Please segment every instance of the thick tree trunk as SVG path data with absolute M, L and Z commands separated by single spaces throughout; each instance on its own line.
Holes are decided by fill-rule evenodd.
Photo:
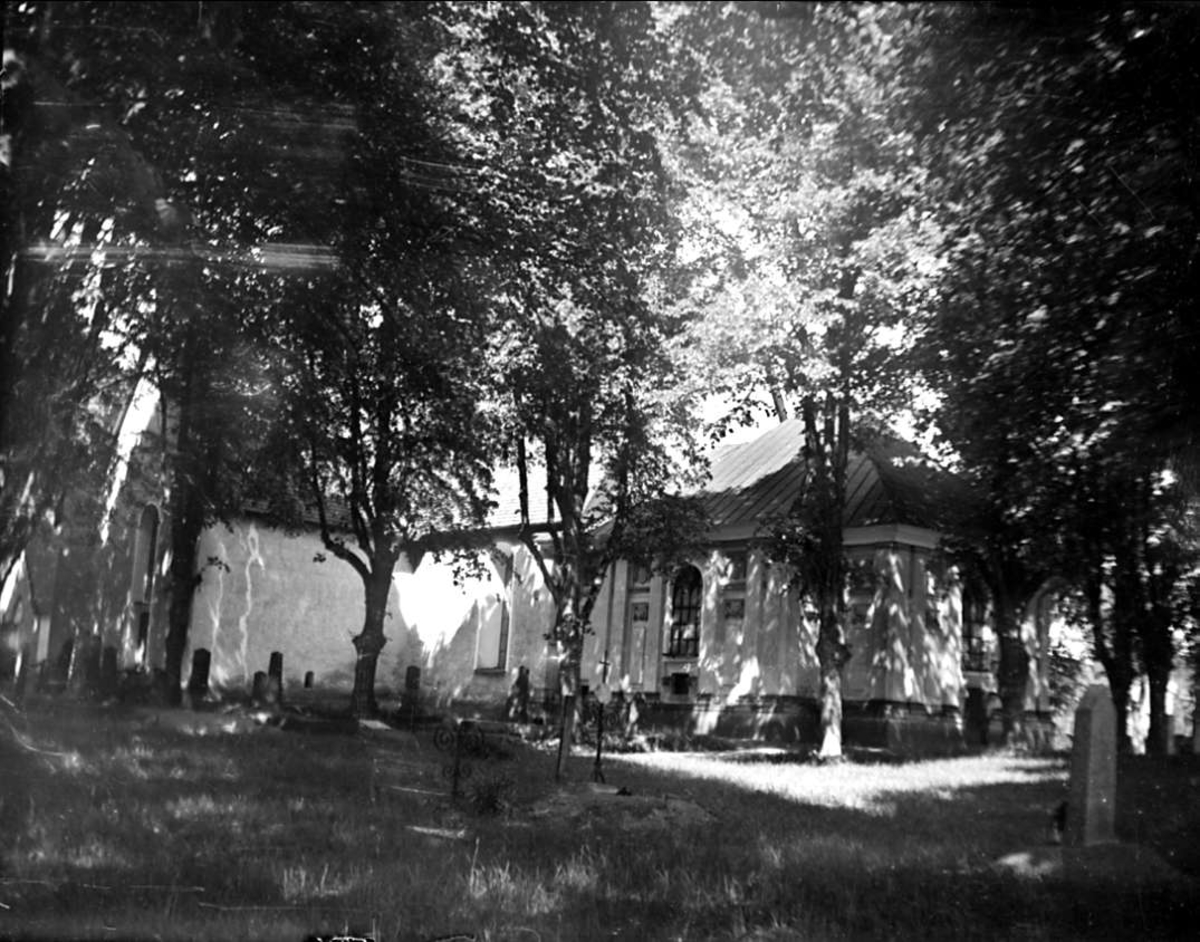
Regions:
M 185 481 L 177 481 L 171 524 L 171 562 L 169 572 L 169 586 L 168 623 L 164 649 L 164 667 L 167 685 L 166 695 L 169 704 L 175 706 L 182 702 L 182 668 L 187 644 L 194 598 L 200 579 L 198 561 L 198 547 L 204 524 L 201 499 L 194 485 Z
M 582 652 L 582 634 L 573 617 L 566 623 L 565 639 L 560 644 L 561 655 L 559 674 L 561 701 L 560 743 L 556 764 L 556 779 L 561 779 L 573 742 L 579 707 L 578 694 L 580 683 Z
M 1014 600 L 1016 593 L 1011 587 L 1011 581 L 1004 576 L 1004 564 L 996 564 L 994 570 L 993 598 L 995 626 L 999 648 L 999 662 L 997 686 L 1001 703 L 1004 746 L 1014 747 L 1026 744 L 1027 738 L 1025 715 L 1030 658 L 1022 636 L 1018 607 Z
M 998 685 L 1002 709 L 1004 744 L 1010 747 L 1026 744 L 1027 732 L 1025 722 L 1025 711 L 1029 664 L 1029 656 L 1017 625 L 1008 625 L 1002 631 L 999 638 L 1000 658 Z
M 366 597 L 363 631 L 352 639 L 356 654 L 353 691 L 351 697 L 351 714 L 357 717 L 369 717 L 377 714 L 378 706 L 375 695 L 375 686 L 378 658 L 387 641 L 383 629 L 392 582 L 392 566 L 381 565 L 377 565 L 365 581 Z
M 818 755 L 822 760 L 839 759 L 843 757 L 842 725 L 843 711 L 840 669 L 822 666 L 820 691 L 821 701 L 821 744 Z
M 1160 669 L 1148 668 L 1149 702 L 1150 713 L 1148 733 L 1146 743 L 1146 753 L 1153 755 L 1165 755 L 1169 753 L 1169 740 L 1172 733 L 1166 711 L 1166 704 L 1169 681 L 1169 671 L 1164 672 Z
M 845 645 L 840 620 L 836 612 L 823 612 L 817 648 L 818 659 L 820 667 L 820 699 L 821 743 L 818 755 L 822 760 L 840 760 L 843 756 L 842 721 L 843 717 L 842 682 L 842 669 L 849 653 Z
M 1169 724 L 1166 710 L 1168 689 L 1175 658 L 1170 611 L 1166 606 L 1156 605 L 1153 613 L 1142 618 L 1137 625 L 1141 628 L 1142 654 L 1149 687 L 1150 714 L 1146 751 L 1151 754 L 1162 755 L 1169 753 L 1170 738 L 1173 734 Z

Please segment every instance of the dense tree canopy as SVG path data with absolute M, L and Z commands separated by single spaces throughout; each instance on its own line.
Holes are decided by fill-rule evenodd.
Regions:
M 1145 542 L 1145 501 L 1129 499 L 1187 451 L 1196 425 L 1190 379 L 1179 367 L 1195 353 L 1196 334 L 1189 322 L 1196 292 L 1195 124 L 1181 104 L 1197 86 L 1195 11 L 1183 7 L 1053 8 L 1014 16 L 991 7 L 935 9 L 927 84 L 933 93 L 927 161 L 946 231 L 945 274 L 924 349 L 930 385 L 943 397 L 936 421 L 976 484 L 986 508 L 974 531 L 993 572 L 992 594 L 1005 601 L 1001 637 L 1013 638 L 1021 608 L 1042 579 L 1056 571 L 1099 591 L 1110 558 L 1138 568 Z M 1097 642 L 1121 714 L 1133 664 L 1102 641 L 1102 626 L 1096 623 Z M 1010 712 L 1021 702 L 1022 664 L 1010 662 Z M 1126 599 L 1132 620 L 1145 623 L 1145 602 Z M 1114 535 L 1144 530 L 1132 545 Z
M 270 480 L 294 519 L 316 512 L 329 550 L 363 575 L 367 598 L 356 707 L 369 711 L 374 659 L 383 643 L 379 598 L 403 558 L 411 565 L 446 531 L 474 529 L 484 520 L 490 467 L 520 465 L 527 542 L 555 599 L 565 696 L 574 696 L 582 638 L 601 578 L 615 554 L 647 551 L 646 513 L 698 451 L 690 436 L 702 397 L 716 392 L 728 406 L 713 434 L 772 409 L 804 420 L 809 483 L 773 534 L 822 565 L 794 565 L 819 612 L 827 755 L 837 755 L 845 611 L 841 532 L 847 454 L 924 395 L 928 422 L 978 498 L 969 519 L 946 520 L 953 543 L 987 579 L 1002 650 L 1001 684 L 1011 733 L 1018 733 L 1028 667 L 1020 622 L 1031 596 L 1053 575 L 1080 591 L 1119 709 L 1137 671 L 1159 692 L 1193 607 L 1196 394 L 1197 178 L 1200 15 L 1188 5 L 1020 8 L 965 4 L 354 3 L 168 4 L 66 2 L 9 5 L 5 114 L 5 288 L 0 353 L 0 573 L 5 577 L 36 523 L 73 493 L 95 492 L 111 461 L 113 419 L 133 378 L 151 374 L 173 409 L 174 657 L 182 657 L 199 529 L 245 502 L 248 484 Z M 647 529 L 683 542 L 697 520 Z M 295 446 L 276 450 L 268 474 L 256 456 L 267 439 Z

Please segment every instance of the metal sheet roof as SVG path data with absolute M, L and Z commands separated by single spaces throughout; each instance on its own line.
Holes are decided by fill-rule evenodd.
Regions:
M 722 449 L 713 460 L 710 483 L 704 490 L 708 512 L 715 528 L 755 525 L 769 518 L 785 515 L 798 495 L 804 476 L 802 452 L 804 441 L 803 422 L 794 419 L 779 424 L 751 442 Z M 885 523 L 901 523 L 937 529 L 938 507 L 954 488 L 953 477 L 922 460 L 915 447 L 895 439 L 880 439 L 850 457 L 847 472 L 844 526 L 853 527 Z

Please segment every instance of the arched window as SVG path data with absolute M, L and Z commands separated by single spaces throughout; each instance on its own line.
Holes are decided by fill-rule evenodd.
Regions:
M 677 574 L 673 582 L 671 600 L 671 619 L 669 633 L 667 657 L 697 657 L 699 653 L 700 623 L 702 598 L 702 578 L 699 570 L 693 566 L 685 566 Z

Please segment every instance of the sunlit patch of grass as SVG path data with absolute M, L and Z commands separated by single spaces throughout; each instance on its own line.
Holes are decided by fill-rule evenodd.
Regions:
M 582 853 L 573 855 L 567 860 L 557 865 L 555 869 L 554 880 L 555 884 L 578 892 L 597 892 L 599 880 L 599 873 L 591 851 L 585 849 Z
M 331 869 L 330 864 L 326 863 L 318 867 L 303 864 L 283 866 L 279 876 L 281 895 L 285 901 L 294 902 L 309 899 L 321 899 L 340 896 L 350 892 L 361 882 L 362 874 L 356 873 L 343 874 Z
M 869 764 L 845 763 L 834 765 L 779 763 L 750 764 L 729 760 L 720 754 L 663 753 L 613 755 L 609 761 L 736 787 L 822 807 L 851 809 L 885 816 L 894 815 L 896 807 L 892 797 L 898 794 L 921 794 L 951 801 L 960 789 L 982 786 L 1066 780 L 1066 768 L 1063 760 L 1001 756 L 971 757 L 902 764 Z
M 546 915 L 558 907 L 559 890 L 548 884 L 545 876 L 537 871 L 526 873 L 510 862 L 482 865 L 472 869 L 468 882 L 468 894 L 477 903 L 496 908 L 504 914 L 522 913 L 531 916 Z

